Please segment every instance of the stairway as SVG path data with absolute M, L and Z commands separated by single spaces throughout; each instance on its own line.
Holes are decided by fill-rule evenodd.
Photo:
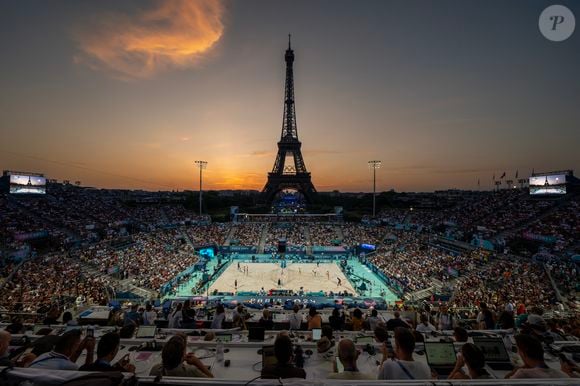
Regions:
M 231 244 L 231 240 L 234 238 L 236 229 L 237 229 L 236 226 L 231 226 L 225 239 L 224 246 L 228 246 Z
M 260 240 L 258 246 L 258 252 L 259 254 L 263 254 L 264 253 L 265 245 L 268 233 L 269 228 L 269 224 L 264 224 L 260 237 Z

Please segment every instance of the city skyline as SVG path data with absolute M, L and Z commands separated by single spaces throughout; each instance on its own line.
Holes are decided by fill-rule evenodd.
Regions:
M 2 144 L 0 148 L 0 165 L 5 169 L 44 173 L 48 178 L 80 180 L 84 186 L 156 190 L 196 190 L 198 183 L 194 160 L 209 161 L 203 178 L 205 189 L 262 189 L 275 158 L 282 125 L 285 65 L 284 56 L 289 32 L 296 57 L 294 68 L 297 124 L 305 162 L 318 191 L 371 191 L 373 177 L 366 161 L 380 159 L 383 167 L 377 170 L 377 191 L 430 191 L 455 188 L 492 190 L 492 176 L 527 177 L 530 172 L 580 168 L 577 146 L 580 141 L 580 99 L 578 31 L 564 42 L 550 42 L 538 32 L 538 16 L 551 2 L 496 1 L 472 4 L 454 1 L 436 3 L 412 2 L 339 2 L 187 1 L 168 2 L 102 1 L 21 2 L 0 4 L 0 42 L 5 58 L 0 65 Z M 578 15 L 580 7 L 573 2 L 561 2 Z

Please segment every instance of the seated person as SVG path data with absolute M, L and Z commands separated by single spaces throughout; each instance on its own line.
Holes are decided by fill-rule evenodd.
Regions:
M 461 327 L 456 327 L 452 330 L 454 331 L 453 335 L 455 342 L 467 342 L 469 336 L 467 330 Z
M 307 378 L 304 369 L 296 367 L 292 364 L 293 356 L 293 347 L 291 339 L 285 334 L 281 334 L 276 339 L 274 345 L 274 353 L 277 360 L 277 364 L 273 366 L 269 366 L 262 368 L 261 377 L 265 379 L 292 378 Z
M 11 339 L 11 334 L 7 331 L 0 331 L 0 366 L 9 366 L 13 365 L 9 357 L 9 351 L 8 351 Z
M 225 309 L 223 305 L 222 304 L 218 304 L 211 324 L 211 329 L 222 329 L 223 322 L 225 319 L 226 314 L 225 313 Z
M 213 374 L 209 370 L 193 353 L 186 353 L 186 338 L 181 335 L 174 335 L 164 346 L 161 355 L 162 359 L 162 363 L 157 364 L 152 367 L 149 375 L 153 376 L 157 376 L 198 377 L 213 378 Z
M 307 318 L 308 326 L 308 330 L 316 329 L 316 328 L 320 329 L 321 328 L 322 320 L 320 314 L 317 313 L 316 309 L 313 305 L 309 310 L 309 314 Z
M 259 323 L 259 327 L 263 327 L 267 330 L 272 330 L 274 325 L 274 321 L 273 323 L 271 312 L 267 309 L 263 309 L 263 316 L 260 318 Z
M 416 331 L 422 333 L 430 333 L 436 331 L 436 328 L 430 323 L 427 315 L 425 314 L 421 314 L 420 319 L 420 323 L 416 326 Z
M 330 379 L 368 380 L 373 379 L 370 375 L 360 372 L 357 367 L 357 360 L 359 353 L 351 339 L 342 339 L 338 345 L 338 359 L 341 363 L 344 369 L 343 373 L 339 373 L 337 369 L 336 360 L 333 364 L 334 372 L 327 377 Z
M 400 318 L 400 314 L 397 310 L 394 313 L 394 318 L 388 320 L 386 325 L 388 330 L 391 331 L 398 327 L 409 328 L 411 327 L 405 322 L 405 321 Z
M 372 309 L 371 314 L 366 320 L 369 326 L 369 330 L 374 331 L 377 326 L 383 321 L 378 317 L 378 312 L 376 309 Z
M 63 313 L 62 318 L 62 324 L 66 325 L 67 326 L 78 326 L 78 322 L 77 321 L 73 319 L 72 313 L 68 311 L 67 311 Z
M 118 333 L 114 332 L 110 332 L 102 336 L 97 345 L 97 360 L 91 364 L 86 364 L 80 367 L 79 371 L 99 371 L 104 372 L 108 371 L 135 372 L 135 366 L 129 363 L 128 355 L 126 356 L 120 361 L 113 365 L 111 363 L 118 353 L 120 346 L 120 337 Z
M 31 363 L 29 367 L 32 368 L 60 370 L 78 370 L 79 366 L 75 363 L 83 350 L 86 350 L 87 353 L 85 361 L 85 365 L 91 364 L 93 361 L 95 341 L 93 337 L 85 337 L 81 342 L 81 330 L 75 329 L 64 333 L 58 340 L 52 351 L 42 354 Z
M 321 335 L 321 339 L 316 342 L 317 344 L 317 351 L 318 353 L 322 353 L 326 352 L 335 345 L 332 327 L 325 325 L 322 328 Z
M 524 363 L 524 367 L 515 368 L 514 370 L 507 374 L 505 378 L 517 379 L 518 378 L 569 378 L 568 375 L 560 370 L 549 368 L 544 361 L 544 352 L 541 341 L 532 336 L 523 334 L 515 335 L 515 337 L 518 353 Z
M 333 330 L 338 331 L 338 330 L 342 331 L 344 329 L 345 321 L 345 315 L 340 313 L 339 309 L 335 308 L 334 308 L 332 312 L 332 314 L 329 318 L 329 323 Z
M 492 379 L 492 376 L 484 369 L 485 365 L 485 357 L 482 351 L 478 347 L 471 343 L 465 343 L 461 349 L 461 355 L 458 355 L 454 370 L 449 374 L 448 379 Z M 468 369 L 468 374 L 465 374 L 462 369 L 465 364 Z
M 299 312 L 301 307 L 297 304 L 295 304 L 293 308 L 293 313 L 290 314 L 288 318 L 289 320 L 289 328 L 292 330 L 300 330 L 301 328 L 302 320 L 302 316 Z
M 387 359 L 388 355 L 386 344 L 383 344 L 383 362 L 379 368 L 378 379 L 398 380 L 419 379 L 431 379 L 432 377 L 430 368 L 426 363 L 414 361 L 413 354 L 415 347 L 415 339 L 412 333 L 408 328 L 398 327 L 395 330 L 395 343 L 394 354 L 395 358 L 391 360 Z
M 362 311 L 358 308 L 357 308 L 353 311 L 351 319 L 352 329 L 354 331 L 361 331 L 363 328 L 363 316 Z

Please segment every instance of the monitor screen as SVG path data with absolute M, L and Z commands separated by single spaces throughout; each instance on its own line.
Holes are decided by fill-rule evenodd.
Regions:
M 317 341 L 321 339 L 321 329 L 315 328 L 313 329 L 312 330 L 312 339 L 313 341 Z
M 156 330 L 156 326 L 140 326 L 137 331 L 136 338 L 151 338 L 155 337 Z
M 255 342 L 262 341 L 264 340 L 265 332 L 265 328 L 261 327 L 250 327 L 249 329 L 248 336 L 248 340 L 251 342 Z
M 474 337 L 473 340 L 475 345 L 481 350 L 484 355 L 486 361 L 490 362 L 505 361 L 509 361 L 510 359 L 504 344 L 503 340 L 500 338 L 492 338 Z
M 427 360 L 430 365 L 454 365 L 456 361 L 456 356 L 455 349 L 453 343 L 449 342 L 425 342 L 425 351 L 427 356 Z
M 45 177 L 40 176 L 20 175 L 14 174 L 10 174 L 9 185 L 10 183 L 9 192 L 12 194 L 46 194 L 46 181 Z
M 232 340 L 232 335 L 230 334 L 224 334 L 222 335 L 216 335 L 216 342 L 231 342 Z
M 529 189 L 530 195 L 548 195 L 552 194 L 559 195 L 563 195 L 567 193 L 566 186 L 566 175 L 564 174 L 555 175 L 533 176 L 529 178 Z
M 356 343 L 359 344 L 371 344 L 375 342 L 375 340 L 374 336 L 362 336 L 356 338 Z

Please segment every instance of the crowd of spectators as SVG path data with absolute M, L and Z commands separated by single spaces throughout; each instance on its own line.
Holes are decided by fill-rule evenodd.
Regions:
M 104 274 L 117 274 L 124 279 L 130 279 L 134 285 L 153 290 L 157 290 L 169 280 L 188 267 L 196 263 L 197 257 L 189 244 L 181 237 L 179 229 L 168 229 L 147 233 L 143 232 L 132 236 L 133 243 L 127 249 L 117 250 L 105 242 L 93 245 L 80 252 L 80 260 L 95 267 Z
M 454 295 L 452 299 L 452 304 L 459 307 L 476 307 L 481 303 L 486 303 L 491 309 L 500 310 L 508 304 L 514 305 L 521 304 L 525 305 L 534 304 L 543 306 L 547 309 L 553 307 L 556 303 L 555 293 L 542 265 L 534 262 L 519 260 L 497 259 L 491 261 L 480 269 L 472 271 L 461 277 L 455 282 Z
M 234 239 L 236 244 L 246 246 L 256 246 L 259 244 L 263 229 L 265 225 L 261 223 L 253 223 L 250 222 L 246 223 L 233 224 L 232 226 L 234 230 L 233 236 L 231 237 L 230 242 L 232 244 Z
M 87 273 L 82 269 L 81 264 L 64 254 L 59 253 L 40 257 L 26 261 L 14 274 L 11 280 L 5 283 L 0 289 L 0 304 L 7 309 L 12 311 L 37 312 L 40 308 L 51 304 L 74 305 L 78 300 L 84 303 L 106 305 L 110 294 L 110 279 L 106 276 Z

